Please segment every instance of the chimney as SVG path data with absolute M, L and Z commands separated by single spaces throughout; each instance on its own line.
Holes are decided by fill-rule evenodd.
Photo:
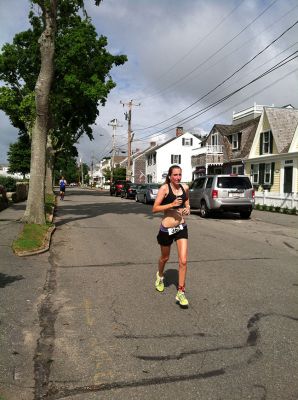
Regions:
M 176 137 L 177 137 L 181 136 L 184 132 L 183 131 L 183 127 L 176 127 Z
M 156 146 L 156 142 L 152 141 L 151 143 L 150 141 L 150 147 L 152 147 Z

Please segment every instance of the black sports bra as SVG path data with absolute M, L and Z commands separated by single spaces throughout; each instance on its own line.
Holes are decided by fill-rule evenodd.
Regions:
M 168 187 L 169 191 L 167 195 L 163 200 L 161 203 L 161 205 L 166 205 L 171 203 L 177 198 L 182 198 L 182 203 L 180 206 L 172 207 L 176 209 L 185 207 L 185 202 L 187 199 L 185 191 L 182 185 L 180 183 L 179 185 L 182 190 L 182 194 L 177 196 L 173 193 L 172 189 L 170 184 L 168 182 Z

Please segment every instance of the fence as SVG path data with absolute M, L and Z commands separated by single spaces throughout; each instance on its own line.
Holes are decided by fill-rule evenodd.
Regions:
M 294 193 L 287 193 L 283 194 L 277 193 L 271 193 L 266 190 L 262 191 L 264 192 L 255 192 L 255 202 L 256 204 L 272 206 L 277 207 L 286 208 L 286 207 L 290 209 L 294 208 L 298 209 L 298 195 Z

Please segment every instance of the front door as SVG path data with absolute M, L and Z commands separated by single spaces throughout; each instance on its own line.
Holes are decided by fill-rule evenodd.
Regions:
M 292 191 L 292 183 L 293 171 L 293 167 L 291 166 L 284 168 L 284 193 L 291 193 Z

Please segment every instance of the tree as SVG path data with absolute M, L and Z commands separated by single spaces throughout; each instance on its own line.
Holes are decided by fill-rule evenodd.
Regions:
M 9 171 L 11 173 L 21 173 L 25 179 L 25 175 L 29 173 L 30 169 L 30 158 L 31 154 L 30 147 L 31 146 L 29 137 L 26 133 L 19 136 L 18 141 L 12 144 L 10 144 L 8 153 Z
M 105 37 L 98 38 L 88 16 L 83 21 L 77 13 L 84 1 L 78 0 L 62 0 L 58 2 L 53 0 L 31 0 L 42 9 L 42 18 L 31 13 L 30 18 L 32 29 L 15 36 L 13 45 L 4 45 L 4 54 L 0 58 L 0 78 L 8 83 L 8 87 L 0 88 L 0 106 L 9 116 L 13 124 L 23 132 L 32 132 L 32 150 L 31 174 L 32 178 L 24 221 L 39 222 L 43 217 L 44 179 L 45 169 L 40 167 L 41 162 L 44 166 L 46 142 L 48 142 L 48 158 L 47 171 L 54 167 L 50 161 L 55 159 L 55 152 L 65 152 L 76 143 L 81 135 L 85 133 L 92 139 L 92 131 L 90 126 L 94 123 L 98 113 L 98 102 L 104 106 L 108 93 L 116 85 L 109 76 L 109 72 L 113 65 L 122 65 L 126 60 L 126 56 L 112 56 L 105 49 L 107 42 Z M 37 51 L 39 42 L 40 55 Z

